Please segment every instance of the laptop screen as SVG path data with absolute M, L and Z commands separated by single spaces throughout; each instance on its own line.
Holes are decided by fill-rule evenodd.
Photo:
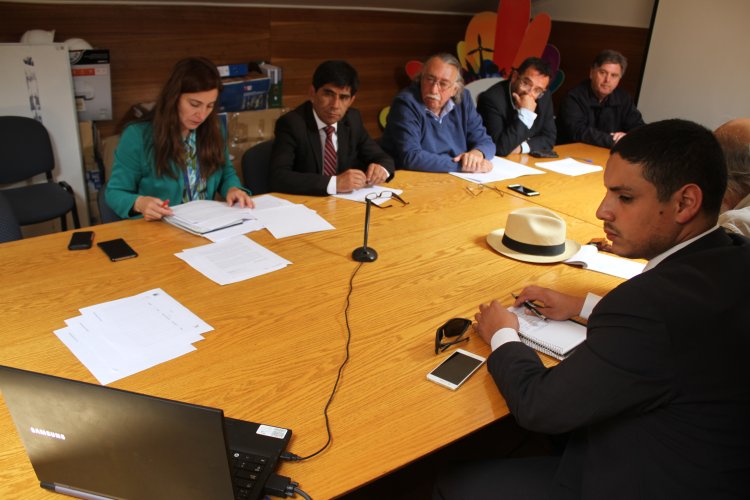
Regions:
M 46 487 L 64 492 L 68 489 L 115 498 L 193 498 L 232 499 L 234 495 L 223 412 L 217 409 L 169 400 L 92 384 L 0 366 L 0 389 L 40 482 Z M 272 436 L 258 434 L 258 424 L 234 420 L 249 427 L 240 434 L 247 443 L 229 443 L 230 447 L 251 453 L 270 455 L 271 470 L 289 441 L 291 430 Z M 270 470 L 262 477 L 261 490 Z

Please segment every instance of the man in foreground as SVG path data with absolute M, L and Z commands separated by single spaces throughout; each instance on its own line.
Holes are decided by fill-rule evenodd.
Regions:
M 747 354 L 750 348 L 750 297 L 745 286 L 750 278 L 750 241 L 716 226 L 727 177 L 721 148 L 711 132 L 699 125 L 681 120 L 667 120 L 638 128 L 620 140 L 613 148 L 603 177 L 607 191 L 597 213 L 617 255 L 650 259 L 643 273 L 619 285 L 597 303 L 589 316 L 586 310 L 590 301 L 534 286 L 526 287 L 515 302 L 540 301 L 548 318 L 561 320 L 580 315 L 588 318 L 587 340 L 566 361 L 546 369 L 535 352 L 517 340 L 518 318 L 497 301 L 480 306 L 474 330 L 493 347 L 487 366 L 518 424 L 530 430 L 550 434 L 569 434 L 563 456 L 484 462 L 460 471 L 436 485 L 436 498 L 484 498 L 502 494 L 506 498 L 623 498 L 743 498 L 750 489 L 750 378 L 747 373 Z
M 394 172 L 393 161 L 369 135 L 364 127 L 360 113 L 351 107 L 354 102 L 359 85 L 359 79 L 356 70 L 345 61 L 324 61 L 315 71 L 310 91 L 310 99 L 278 120 L 275 127 L 275 136 L 271 156 L 270 184 L 273 191 L 306 195 L 322 195 L 344 193 L 390 180 Z
M 495 154 L 495 146 L 487 133 L 468 91 L 464 89 L 460 63 L 455 57 L 449 54 L 438 54 L 428 59 L 412 84 L 396 96 L 391 106 L 382 140 L 383 148 L 394 158 L 397 168 L 433 172 L 488 172 L 492 167 L 490 162 Z

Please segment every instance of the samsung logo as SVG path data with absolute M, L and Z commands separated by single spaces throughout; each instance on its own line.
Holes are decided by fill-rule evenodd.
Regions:
M 32 427 L 30 427 L 31 433 L 43 436 L 57 439 L 61 440 L 65 440 L 66 438 L 64 434 L 53 432 L 43 429 Z

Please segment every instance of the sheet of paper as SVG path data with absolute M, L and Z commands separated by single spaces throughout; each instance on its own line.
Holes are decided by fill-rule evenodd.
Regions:
M 583 162 L 570 158 L 557 160 L 540 162 L 535 163 L 538 167 L 565 175 L 576 176 L 603 170 L 601 166 Z
M 505 158 L 495 156 L 491 161 L 493 166 L 492 170 L 486 173 L 475 173 L 451 172 L 451 174 L 471 182 L 484 184 L 494 182 L 515 178 L 528 175 L 536 175 L 543 174 L 546 172 L 508 160 Z
M 202 334 L 214 329 L 161 289 L 154 289 L 132 296 L 81 308 L 81 316 L 65 319 L 66 327 L 56 330 L 55 334 L 103 385 L 183 355 L 196 349 L 192 344 L 204 339 Z
M 253 196 L 254 208 L 250 210 L 251 213 L 257 210 L 262 210 L 284 206 L 294 205 L 291 201 L 268 194 L 258 196 L 254 197 Z
M 335 229 L 332 225 L 316 213 L 303 205 L 297 204 L 293 205 L 259 211 L 255 213 L 256 217 L 271 233 L 277 239 L 300 234 Z
M 605 254 L 601 252 L 593 245 L 582 245 L 580 251 L 563 262 L 573 265 L 583 266 L 586 269 L 618 277 L 625 279 L 629 279 L 639 274 L 643 271 L 645 264 L 640 262 Z
M 403 193 L 403 190 L 390 188 L 381 186 L 373 186 L 355 190 L 351 193 L 334 194 L 334 197 L 345 199 L 358 202 L 365 203 L 367 195 L 376 194 L 389 191 L 399 195 Z M 378 197 L 371 200 L 374 204 L 381 205 L 390 201 L 390 198 Z
M 237 236 L 232 238 L 218 242 L 185 250 L 175 255 L 181 259 L 213 281 L 221 285 L 226 285 L 278 270 L 292 263 L 244 236 Z

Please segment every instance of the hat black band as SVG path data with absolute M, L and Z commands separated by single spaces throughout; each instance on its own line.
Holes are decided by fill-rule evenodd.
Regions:
M 554 256 L 561 255 L 565 250 L 565 243 L 550 246 L 536 245 L 523 243 L 513 239 L 504 234 L 501 242 L 507 247 L 513 250 L 524 254 L 542 256 Z

